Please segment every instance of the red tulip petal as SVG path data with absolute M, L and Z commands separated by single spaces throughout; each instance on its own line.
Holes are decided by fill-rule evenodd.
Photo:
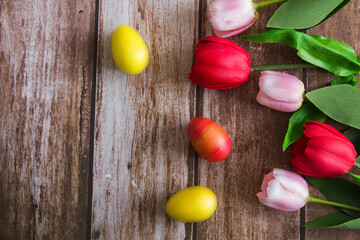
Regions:
M 211 88 L 230 88 L 235 87 L 240 85 L 246 81 L 248 77 L 250 72 L 245 69 L 243 71 L 227 69 L 221 69 L 213 67 L 211 68 L 197 64 L 192 67 L 191 72 L 188 78 L 198 85 L 202 87 Z
M 296 156 L 292 156 L 291 159 L 292 164 L 296 171 L 297 171 L 302 174 L 308 176 L 319 177 L 323 177 L 325 176 L 319 173 L 309 166 L 303 155 L 298 155 Z
M 329 136 L 333 137 L 333 133 L 334 134 L 340 138 L 351 144 L 352 144 L 350 140 L 343 135 L 343 134 L 334 128 L 324 123 L 317 121 L 308 121 L 304 127 L 305 127 L 304 134 L 305 134 L 310 138 L 321 136 Z
M 313 148 L 324 151 L 325 152 L 331 155 L 334 155 L 344 160 L 348 160 L 347 162 L 353 163 L 355 161 L 357 154 L 355 150 L 353 145 L 350 145 L 346 142 L 336 137 L 319 137 L 311 139 L 310 139 L 307 145 L 307 148 Z
M 208 36 L 199 40 L 199 42 L 196 46 L 197 49 L 199 44 L 200 44 L 200 46 L 205 43 L 207 44 L 209 42 L 213 42 L 226 46 L 231 47 L 238 50 L 244 50 L 244 49 L 240 47 L 240 46 L 229 40 L 222 38 L 214 36 Z
M 308 143 L 309 139 L 306 135 L 304 135 L 298 139 L 295 144 L 294 149 L 293 151 L 295 155 L 303 154 L 307 146 L 307 141 Z
M 200 64 L 209 67 L 209 68 L 214 67 L 218 67 L 220 68 L 236 70 L 241 69 L 248 69 L 249 73 L 250 71 L 250 63 L 244 54 L 234 53 L 234 51 L 230 49 L 221 49 L 219 50 L 208 50 L 199 52 L 196 57 L 195 64 L 196 65 Z
M 352 147 L 350 147 L 348 143 L 336 137 L 319 137 L 311 139 L 308 143 L 308 146 L 304 153 L 306 159 L 313 169 L 324 174 L 329 177 L 338 177 L 344 175 L 345 171 L 349 171 L 352 167 L 355 162 L 356 157 L 356 153 Z
M 338 162 L 340 158 L 333 157 L 329 157 L 320 152 L 315 151 L 317 150 L 311 149 L 307 149 L 305 152 L 305 158 L 311 157 L 312 166 L 315 170 L 316 169 L 322 173 L 324 175 L 321 177 L 338 177 L 342 176 L 347 173 L 344 171 L 347 171 L 351 169 L 351 167 L 349 167 L 340 162 Z M 308 175 L 311 176 L 315 176 L 313 175 Z

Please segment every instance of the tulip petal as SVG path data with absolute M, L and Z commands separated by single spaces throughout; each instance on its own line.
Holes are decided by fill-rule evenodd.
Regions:
M 304 198 L 308 198 L 309 196 L 308 186 L 306 181 L 302 177 L 295 173 L 281 169 L 276 168 L 273 171 L 273 175 L 274 177 L 281 185 L 283 187 L 288 191 L 291 192 L 296 195 Z
M 301 107 L 302 103 L 303 102 L 292 103 L 294 102 L 284 102 L 276 100 L 270 97 L 261 91 L 259 91 L 259 92 L 256 99 L 258 102 L 259 103 L 270 108 L 280 111 L 287 112 L 291 112 L 295 111 Z
M 340 132 L 334 128 L 324 123 L 316 121 L 308 121 L 304 127 L 305 127 L 304 134 L 311 138 L 322 136 L 327 136 L 334 137 L 334 135 L 335 135 L 352 145 L 351 141 L 347 138 Z
M 314 170 L 308 163 L 304 157 L 304 155 L 298 155 L 294 156 L 293 153 L 291 157 L 291 162 L 295 170 L 300 173 L 307 176 L 320 177 L 327 177 Z
M 309 139 L 306 135 L 304 135 L 298 139 L 295 144 L 294 149 L 293 151 L 295 155 L 303 154 L 307 146 L 307 141 L 308 143 Z
M 196 63 L 192 68 L 188 78 L 196 84 L 201 87 L 216 89 L 224 89 L 238 86 L 247 81 L 249 73 L 246 69 L 242 70 L 236 70 L 216 68 L 214 67 L 210 68 L 207 66 L 203 66 Z
M 197 53 L 195 64 L 198 64 L 206 66 L 209 68 L 213 67 L 217 67 L 224 68 L 225 70 L 229 69 L 234 70 L 246 70 L 250 75 L 250 63 L 246 54 L 235 52 L 231 48 L 223 49 L 217 49 L 214 47 L 216 49 L 203 50 Z
M 257 17 L 257 13 L 256 13 L 251 0 L 214 0 L 209 6 L 209 15 L 210 21 L 214 30 L 215 34 L 220 37 L 227 37 L 235 35 L 249 28 L 255 21 Z
M 261 198 L 263 198 L 268 197 L 266 192 L 260 192 L 255 195 L 260 199 Z
M 350 145 L 346 142 L 341 139 L 340 139 L 335 136 L 331 137 L 325 136 L 320 136 L 322 137 L 318 137 L 310 139 L 307 144 L 307 149 L 309 148 L 313 148 L 326 152 L 326 154 L 328 154 L 336 156 L 342 159 L 346 162 L 345 160 L 349 160 L 347 162 L 353 164 L 357 156 L 357 154 L 353 145 L 352 144 Z
M 206 37 L 205 37 L 200 40 L 199 41 L 197 45 L 196 43 L 196 47 L 197 49 L 203 47 L 209 46 L 210 43 L 214 43 L 216 47 L 221 47 L 221 46 L 234 48 L 234 49 L 242 51 L 245 51 L 246 54 L 250 57 L 247 52 L 241 47 L 235 43 L 231 41 L 226 39 L 213 36 L 208 36 Z
M 280 72 L 272 71 L 262 71 L 260 79 L 259 84 L 261 91 L 271 98 L 275 99 L 278 101 L 293 102 L 298 103 L 303 101 L 304 90 L 304 85 L 302 81 L 292 75 Z
M 313 138 L 308 142 L 308 146 L 304 153 L 304 156 L 307 161 L 315 171 L 320 172 L 324 175 L 328 177 L 338 177 L 342 176 L 351 169 L 355 162 L 356 157 L 356 153 L 354 149 L 350 147 L 348 143 L 336 137 L 322 136 L 324 137 L 319 137 Z
M 255 18 L 252 23 L 244 27 L 234 31 L 223 31 L 215 30 L 214 28 L 214 34 L 219 37 L 226 38 L 236 35 L 242 32 L 243 32 L 249 28 L 256 22 L 256 18 Z
M 268 197 L 259 197 L 259 201 L 265 205 L 271 207 L 275 209 L 286 211 L 294 211 L 299 209 L 304 206 L 307 200 L 307 199 L 298 196 L 288 191 L 284 188 L 281 185 L 276 179 L 274 179 L 269 182 L 267 190 Z
M 274 179 L 273 172 L 269 172 L 271 173 L 266 174 L 264 177 L 261 187 L 262 191 L 265 192 L 267 191 L 267 187 L 269 182 L 270 181 Z

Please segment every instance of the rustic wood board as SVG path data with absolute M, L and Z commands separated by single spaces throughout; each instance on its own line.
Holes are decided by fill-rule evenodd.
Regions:
M 88 192 L 90 117 L 93 65 L 95 1 L 33 1 L 27 0 L 23 1 L 5 0 L 0 2 L 0 73 L 1 79 L 0 100 L 0 230 L 8 230 L 15 239 L 85 239 L 86 232 Z
M 219 201 L 218 208 L 214 216 L 207 221 L 197 224 L 197 239 L 299 239 L 299 225 L 300 215 L 299 211 L 287 213 L 268 208 L 260 204 L 256 196 L 260 189 L 261 183 L 264 175 L 271 171 L 274 167 L 287 169 L 291 169 L 290 160 L 290 151 L 282 152 L 282 141 L 286 132 L 288 119 L 291 114 L 275 111 L 260 105 L 255 100 L 258 89 L 258 80 L 261 73 L 253 72 L 247 82 L 237 88 L 228 90 L 204 90 L 200 100 L 200 115 L 207 117 L 217 122 L 227 130 L 232 140 L 232 151 L 228 159 L 223 162 L 215 164 L 199 158 L 199 184 L 211 188 L 216 194 Z M 229 38 L 248 51 L 254 65 L 280 63 L 300 62 L 295 52 L 290 49 L 280 45 L 249 43 L 242 40 L 237 36 Z M 259 18 L 253 26 L 241 35 L 257 33 L 266 31 L 266 22 L 277 7 L 273 6 L 259 10 Z M 213 35 L 207 14 L 203 15 L 202 36 Z M 301 70 L 287 71 L 301 79 Z M 208 6 L 204 4 L 202 12 L 206 12 Z
M 167 217 L 164 207 L 168 198 L 178 191 L 193 184 L 195 156 L 187 137 L 187 125 L 191 117 L 195 116 L 195 87 L 187 77 L 193 61 L 193 50 L 198 34 L 198 1 L 187 0 L 181 1 L 159 1 L 153 0 L 129 1 L 102 0 L 100 4 L 99 23 L 99 47 L 96 103 L 93 200 L 92 215 L 92 239 L 190 239 L 192 235 L 192 225 L 177 222 Z M 149 65 L 144 73 L 136 76 L 128 76 L 116 68 L 113 62 L 110 46 L 112 32 L 120 24 L 128 24 L 138 31 L 148 46 L 151 56 Z
M 259 203 L 255 195 L 260 189 L 263 176 L 275 167 L 290 169 L 290 148 L 283 154 L 281 147 L 290 114 L 274 111 L 258 104 L 255 99 L 258 89 L 259 73 L 252 73 L 247 83 L 235 89 L 217 91 L 198 88 L 186 78 L 194 61 L 193 50 L 198 39 L 213 34 L 207 15 L 208 0 L 161 1 L 151 0 L 125 1 L 105 0 L 99 1 L 99 20 L 95 9 L 96 1 L 15 1 L 5 0 L 0 3 L 0 75 L 3 84 L 0 89 L 0 183 L 0 238 L 3 230 L 9 230 L 16 239 L 238 239 L 357 239 L 356 231 L 300 228 L 300 224 L 335 210 L 310 203 L 303 211 L 286 213 L 267 208 Z M 184 188 L 193 185 L 207 186 L 217 194 L 219 204 L 215 215 L 207 221 L 196 224 L 185 224 L 169 219 L 164 210 L 165 203 L 171 195 Z M 211 118 L 225 128 L 231 136 L 233 147 L 230 157 L 222 163 L 210 163 L 196 156 L 187 136 L 187 123 L 196 115 Z M 135 28 L 143 37 L 150 51 L 150 63 L 145 73 L 135 76 L 128 76 L 120 72 L 113 63 L 110 46 L 112 32 L 119 24 L 127 24 Z M 352 1 L 344 9 L 321 25 L 309 31 L 344 41 L 360 51 L 357 15 L 359 7 L 359 1 Z M 247 43 L 237 36 L 229 38 L 250 52 L 253 64 L 300 62 L 291 48 L 274 44 Z M 327 85 L 332 75 L 320 70 L 288 70 L 292 74 L 305 81 L 308 91 Z M 259 10 L 259 18 L 254 26 L 241 35 L 266 31 L 265 24 L 277 6 L 272 6 Z M 92 105 L 92 85 L 96 80 L 96 102 Z M 97 61 L 96 79 L 93 78 L 95 57 Z M 94 140 L 90 135 L 94 120 Z M 312 188 L 310 193 L 321 196 Z M 95 43 L 99 54 L 94 54 Z M 91 116 L 91 109 L 96 109 L 95 114 Z M 94 31 L 98 20 L 98 32 Z M 97 33 L 99 41 L 95 42 Z
M 308 31 L 309 34 L 318 34 L 345 42 L 354 48 L 357 55 L 360 55 L 360 34 L 358 30 L 360 29 L 360 22 L 358 18 L 360 3 L 359 1 L 350 1 L 347 6 L 346 6 L 335 15 L 320 25 Z M 359 231 L 351 230 L 327 229 L 315 229 L 305 228 L 305 239 L 329 240 L 346 239 L 359 239 Z M 307 90 L 310 91 L 328 85 L 335 76 L 327 72 L 316 69 L 309 69 L 307 72 Z M 318 204 L 307 204 L 305 212 L 305 217 L 306 221 L 310 221 L 338 210 L 335 208 Z M 346 129 L 346 127 L 329 119 L 326 121 L 341 131 Z M 323 196 L 315 189 L 311 187 L 310 194 L 323 199 Z M 360 170 L 353 168 L 352 172 L 360 174 Z

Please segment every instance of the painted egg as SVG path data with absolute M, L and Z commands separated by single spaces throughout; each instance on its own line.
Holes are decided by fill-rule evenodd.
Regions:
M 211 217 L 214 213 L 217 207 L 217 199 L 215 194 L 209 189 L 205 187 L 201 186 L 193 186 L 182 190 L 173 195 L 168 201 L 165 208 L 166 213 L 172 218 L 179 221 L 184 222 L 200 222 L 206 220 Z
M 213 121 L 209 119 L 202 117 L 195 117 L 189 122 L 188 129 L 188 135 L 191 143 L 198 154 L 202 158 L 212 162 L 219 162 L 225 160 L 229 155 L 231 151 L 231 141 L 229 136 L 225 130 L 219 125 Z
M 148 49 L 144 41 L 137 31 L 129 26 L 125 25 L 119 25 L 115 30 L 112 35 L 111 46 L 113 58 L 116 65 L 123 72 L 131 75 L 135 75 L 140 73 L 144 71 L 148 64 L 149 60 L 149 54 Z

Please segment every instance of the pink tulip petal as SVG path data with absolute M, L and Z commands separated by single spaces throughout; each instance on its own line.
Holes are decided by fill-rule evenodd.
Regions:
M 257 17 L 253 4 L 251 0 L 214 0 L 209 6 L 209 17 L 213 28 L 216 35 L 222 37 L 228 37 L 244 31 L 252 25 L 255 21 Z
M 264 177 L 263 182 L 261 186 L 262 191 L 265 192 L 267 191 L 267 187 L 269 182 L 270 181 L 274 179 L 273 172 L 271 172 L 267 174 Z
M 275 168 L 273 171 L 273 175 L 275 178 L 281 185 L 283 187 L 288 191 L 291 192 L 296 195 L 304 198 L 308 198 L 309 196 L 308 186 L 306 181 L 302 177 L 295 173 L 281 169 Z
M 303 206 L 304 206 L 307 200 L 307 199 L 298 196 L 288 191 L 284 188 L 281 185 L 276 179 L 274 179 L 269 182 L 267 190 L 268 197 L 259 197 L 259 201 L 265 205 L 279 210 L 288 211 L 293 211 L 297 210 Z
M 304 85 L 302 81 L 291 75 L 284 73 L 273 71 L 262 71 L 260 79 L 259 84 L 261 91 L 271 98 L 278 101 L 287 102 L 298 103 L 303 101 L 304 89 Z
M 244 27 L 234 31 L 222 31 L 214 29 L 214 32 L 216 36 L 224 38 L 228 38 L 232 36 L 236 35 L 242 32 L 243 32 L 252 26 L 256 21 L 257 17 L 250 23 L 250 24 Z
M 278 101 L 270 97 L 261 91 L 259 91 L 259 92 L 256 99 L 258 102 L 259 103 L 270 108 L 280 111 L 287 112 L 291 112 L 295 111 L 301 107 L 302 103 L 302 102 L 293 103 L 291 102 L 286 102 Z
M 260 199 L 261 198 L 269 197 L 268 196 L 266 192 L 265 192 L 260 192 L 255 195 Z

